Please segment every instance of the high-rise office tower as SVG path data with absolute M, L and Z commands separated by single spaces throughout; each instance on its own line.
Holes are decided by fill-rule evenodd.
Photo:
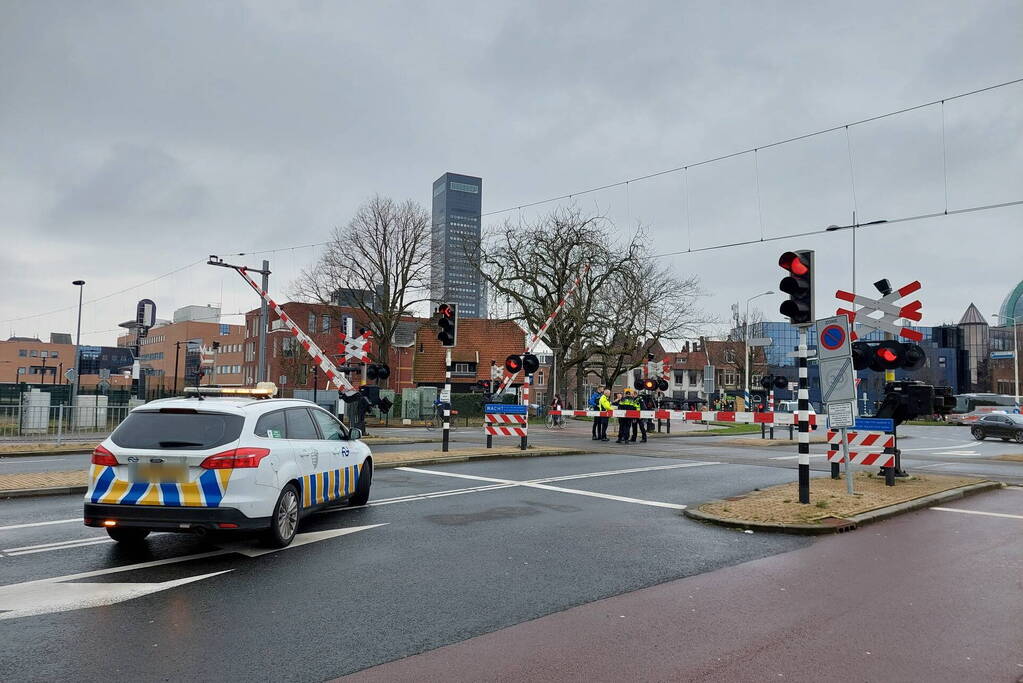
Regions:
M 433 255 L 431 277 L 431 299 L 457 304 L 460 317 L 487 317 L 486 289 L 477 269 L 480 261 L 479 244 L 481 234 L 482 178 L 451 173 L 445 173 L 433 183 L 432 225 L 432 241 Z

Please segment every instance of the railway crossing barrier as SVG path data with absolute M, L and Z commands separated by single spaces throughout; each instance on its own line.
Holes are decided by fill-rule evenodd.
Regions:
M 486 404 L 484 418 L 484 433 L 486 437 L 486 448 L 492 448 L 493 436 L 512 437 L 520 437 L 520 450 L 526 450 L 528 446 L 528 422 L 527 405 L 513 404 Z
M 880 431 L 860 430 L 846 432 L 846 445 L 850 464 L 869 466 L 874 465 L 885 468 L 887 486 L 895 486 L 895 438 L 893 434 Z M 830 463 L 841 463 L 846 461 L 842 448 L 842 433 L 838 430 L 829 430 L 827 458 Z

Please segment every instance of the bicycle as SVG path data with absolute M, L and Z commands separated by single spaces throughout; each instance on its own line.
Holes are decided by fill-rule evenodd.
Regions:
M 564 429 L 566 426 L 566 421 L 564 416 L 548 414 L 545 419 L 545 427 L 548 429 Z
M 443 425 L 443 413 L 438 409 L 429 419 L 425 421 L 425 426 L 428 431 L 432 431 L 435 429 L 442 429 Z M 457 411 L 452 410 L 449 420 L 449 431 L 454 431 L 457 429 L 453 418 L 457 415 Z

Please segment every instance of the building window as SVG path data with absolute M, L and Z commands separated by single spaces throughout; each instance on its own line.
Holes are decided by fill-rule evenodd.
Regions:
M 474 194 L 479 194 L 479 188 L 477 185 L 450 181 L 450 189 L 452 190 Z
M 330 319 L 329 315 L 323 314 L 321 322 L 321 330 L 325 333 L 330 331 Z
M 25 349 L 19 349 L 19 357 L 27 357 L 29 352 Z
M 36 350 L 31 350 L 30 353 L 30 357 L 38 357 L 38 351 Z
M 311 312 L 308 315 L 308 324 L 307 328 L 310 333 L 314 332 L 316 327 L 316 314 Z

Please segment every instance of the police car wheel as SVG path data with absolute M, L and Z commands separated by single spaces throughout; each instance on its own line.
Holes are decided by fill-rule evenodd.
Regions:
M 293 540 L 297 530 L 299 515 L 299 500 L 296 487 L 289 483 L 282 491 L 274 508 L 270 526 L 266 533 L 266 540 L 269 545 L 280 548 L 288 546 Z
M 108 527 L 106 530 L 111 539 L 119 543 L 128 544 L 134 544 L 139 543 L 145 539 L 151 531 L 147 529 L 128 527 Z
M 361 468 L 356 491 L 350 498 L 348 504 L 350 506 L 361 506 L 366 504 L 369 499 L 373 470 L 372 461 L 367 459 Z

